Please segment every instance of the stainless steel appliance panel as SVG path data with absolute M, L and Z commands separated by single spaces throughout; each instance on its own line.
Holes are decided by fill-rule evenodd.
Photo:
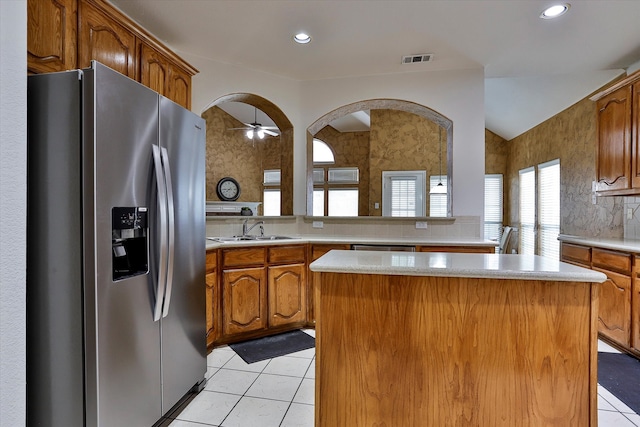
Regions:
M 95 87 L 85 93 L 86 106 L 93 104 L 94 114 L 84 117 L 94 123 L 87 124 L 87 129 L 94 125 L 93 158 L 85 156 L 85 170 L 94 170 L 93 179 L 95 212 L 85 218 L 85 233 L 87 257 L 95 256 L 96 261 L 93 282 L 95 286 L 95 300 L 86 301 L 87 312 L 95 317 L 95 348 L 87 348 L 88 360 L 96 363 L 97 427 L 125 426 L 140 427 L 153 425 L 161 417 L 160 346 L 159 323 L 153 321 L 154 290 L 155 282 L 152 272 L 115 281 L 112 277 L 112 239 L 111 232 L 113 207 L 152 207 L 150 194 L 152 171 L 151 146 L 158 141 L 158 94 L 106 67 L 96 63 L 92 73 Z M 88 421 L 94 419 L 94 414 L 88 414 Z M 151 245 L 157 244 L 151 235 Z M 92 182 L 84 182 L 88 186 L 92 187 Z
M 27 425 L 82 426 L 84 421 L 83 405 L 78 403 L 84 400 L 84 383 L 82 285 L 82 220 L 80 207 L 81 193 L 81 136 L 80 71 L 30 76 L 28 82 L 28 191 L 27 228 L 27 385 Z
M 167 316 L 161 319 L 162 345 L 163 413 L 172 408 L 195 384 L 204 380 L 206 368 L 205 261 L 205 211 L 205 123 L 203 119 L 162 96 L 160 102 L 160 146 L 166 148 L 169 161 L 173 199 L 174 229 L 173 256 L 173 276 L 170 295 L 166 297 L 164 310 Z

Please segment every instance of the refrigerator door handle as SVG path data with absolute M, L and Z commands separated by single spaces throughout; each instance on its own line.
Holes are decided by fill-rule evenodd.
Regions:
M 159 321 L 162 316 L 162 312 L 163 302 L 165 298 L 165 292 L 167 277 L 167 232 L 167 197 L 164 171 L 161 158 L 160 147 L 153 143 L 152 150 L 158 197 L 159 237 L 160 258 L 158 264 L 158 272 L 155 293 L 154 321 Z
M 170 166 L 168 153 L 166 148 L 162 147 L 161 150 L 161 155 L 165 178 L 167 198 L 168 224 L 168 258 L 166 283 L 165 300 L 163 304 L 163 312 L 162 317 L 166 317 L 168 314 L 172 293 L 175 247 L 175 224 L 174 201 Z

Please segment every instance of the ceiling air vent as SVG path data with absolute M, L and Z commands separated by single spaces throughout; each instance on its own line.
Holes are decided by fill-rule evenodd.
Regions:
M 418 63 L 431 62 L 433 59 L 433 54 L 416 54 L 418 55 L 413 55 L 403 56 L 402 59 L 402 64 L 411 64 Z

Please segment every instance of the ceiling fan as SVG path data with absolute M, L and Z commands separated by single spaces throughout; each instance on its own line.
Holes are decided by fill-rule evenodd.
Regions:
M 231 130 L 242 130 L 246 131 L 246 135 L 249 139 L 253 139 L 255 135 L 256 136 L 261 139 L 264 139 L 265 135 L 278 136 L 278 133 L 272 130 L 278 130 L 278 128 L 274 126 L 264 126 L 257 122 L 257 108 L 254 107 L 254 123 L 244 123 L 245 127 L 233 128 L 228 129 Z

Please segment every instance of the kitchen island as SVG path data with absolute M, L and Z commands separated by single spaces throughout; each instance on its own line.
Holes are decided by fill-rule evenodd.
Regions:
M 597 285 L 606 279 L 604 274 L 543 257 L 519 255 L 333 251 L 311 263 L 310 268 L 319 284 L 315 287 L 316 309 L 316 427 L 387 426 L 597 426 Z

